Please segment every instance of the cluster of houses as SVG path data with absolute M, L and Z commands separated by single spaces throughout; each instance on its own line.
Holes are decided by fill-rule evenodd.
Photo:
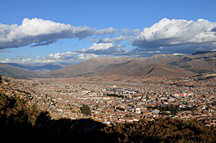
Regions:
M 119 88 L 113 87 L 115 88 L 107 88 L 105 89 L 103 94 L 106 95 L 110 96 L 109 95 L 120 97 L 127 98 L 132 98 L 133 96 L 134 95 L 139 94 L 139 91 L 134 89 L 124 88 Z

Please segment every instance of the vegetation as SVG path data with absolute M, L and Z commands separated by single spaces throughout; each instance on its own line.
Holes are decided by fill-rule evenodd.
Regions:
M 89 106 L 84 104 L 83 104 L 81 108 L 80 106 L 80 110 L 82 114 L 89 116 L 91 115 L 91 110 Z
M 34 107 L 30 107 L 22 100 L 17 97 L 11 97 L 1 93 L 0 96 L 0 136 L 3 137 L 7 135 L 14 136 L 19 136 L 19 138 L 36 137 L 38 138 L 43 137 L 68 137 L 63 139 L 68 139 L 72 141 L 83 142 L 112 142 L 116 143 L 125 142 L 135 142 L 158 143 L 212 143 L 216 142 L 216 129 L 212 127 L 207 127 L 200 123 L 196 121 L 186 121 L 168 118 L 157 119 L 153 121 L 140 120 L 140 121 L 132 123 L 119 124 L 110 126 L 107 126 L 99 122 L 97 122 L 91 119 L 83 119 L 77 120 L 63 119 L 55 120 L 50 117 L 48 112 L 40 112 Z M 86 105 L 82 105 L 85 110 L 82 109 L 84 112 L 89 113 L 89 109 Z
M 192 120 L 190 121 L 185 121 L 174 119 L 168 118 L 164 118 L 162 119 L 158 119 L 153 121 L 149 121 L 141 120 L 138 122 L 127 124 L 118 124 L 118 125 L 107 128 L 105 128 L 105 133 L 110 136 L 110 139 L 114 142 L 140 142 L 161 143 L 194 143 L 201 142 L 206 143 L 212 143 L 216 141 L 215 133 L 215 129 L 210 130 L 212 129 L 206 127 L 202 124 Z
M 120 94 L 106 94 L 106 96 L 117 97 L 121 98 L 125 98 L 125 96 Z
M 166 114 L 167 112 L 167 111 L 171 113 L 172 115 L 176 115 L 179 111 L 188 111 L 186 110 L 191 111 L 193 110 L 197 107 L 187 107 L 181 108 L 177 105 L 171 104 L 163 104 L 163 105 L 152 107 L 148 107 L 146 108 L 152 109 L 156 109 L 160 110 L 162 114 Z

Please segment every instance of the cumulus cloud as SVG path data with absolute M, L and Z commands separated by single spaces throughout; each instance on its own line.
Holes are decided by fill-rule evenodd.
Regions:
M 0 63 L 18 63 L 22 64 L 33 63 L 67 63 L 69 64 L 76 63 L 93 58 L 99 57 L 97 55 L 88 53 L 81 53 L 70 51 L 68 51 L 66 52 L 52 53 L 47 56 L 43 57 L 33 58 L 24 58 L 26 57 L 18 58 L 10 58 L 0 59 Z
M 79 62 L 85 60 L 86 60 L 97 57 L 97 55 L 93 54 L 85 53 L 81 53 L 70 51 L 66 52 L 60 53 L 54 53 L 50 54 L 46 57 L 43 59 L 48 60 L 54 62 L 62 62 L 66 63 L 66 62 L 70 63 Z
M 113 45 L 112 43 L 94 43 L 92 46 L 87 49 L 88 50 L 92 50 L 96 51 L 101 50 L 105 50 L 110 48 L 114 46 Z
M 0 63 L 31 63 L 32 61 L 32 59 L 30 58 L 3 58 L 5 59 L 0 59 Z
M 212 32 L 216 32 L 216 27 L 211 30 Z
M 95 31 L 96 34 L 111 34 L 116 32 L 116 29 L 115 29 L 111 27 L 110 27 L 108 28 L 107 28 Z
M 150 50 L 171 51 L 181 51 L 181 50 L 185 52 L 189 51 L 204 50 L 211 50 L 215 48 L 216 48 L 216 23 L 208 21 L 203 19 L 199 19 L 196 21 L 178 20 L 174 19 L 170 19 L 164 18 L 157 23 L 152 26 L 148 28 L 146 28 L 141 32 L 133 43 L 133 45 L 138 47 L 139 50 Z
M 85 26 L 74 26 L 69 24 L 65 24 L 36 18 L 30 19 L 25 18 L 20 25 L 12 25 L 0 24 L 0 49 L 13 48 L 25 46 L 29 45 L 34 47 L 51 44 L 61 39 L 76 38 L 80 39 L 92 36 L 88 39 L 93 40 L 93 45 L 86 49 L 74 52 L 54 53 L 42 58 L 34 59 L 29 58 L 17 59 L 4 59 L 5 62 L 11 61 L 30 62 L 53 62 L 82 60 L 104 55 L 115 56 L 119 56 L 126 55 L 130 56 L 143 55 L 145 54 L 150 55 L 162 53 L 191 53 L 196 51 L 209 50 L 216 50 L 216 22 L 211 22 L 207 20 L 201 19 L 194 21 L 190 20 L 172 19 L 164 18 L 150 27 L 146 28 L 142 31 L 138 29 L 115 29 L 111 27 L 99 30 Z M 130 49 L 131 51 L 125 51 L 123 47 L 127 47 L 126 50 Z
M 84 49 L 78 52 L 83 53 L 89 53 L 97 55 L 120 55 L 125 53 L 127 51 L 123 50 L 123 48 L 122 47 L 118 45 L 114 45 L 113 43 L 94 43 L 93 45 L 86 49 Z
M 129 39 L 128 38 L 124 36 L 118 36 L 120 37 L 106 38 L 100 39 L 95 42 L 99 43 L 111 43 L 121 41 Z
M 9 48 L 13 48 L 20 47 L 28 45 L 38 46 L 50 44 L 60 39 L 71 38 L 76 38 L 81 39 L 92 35 L 109 34 L 115 32 L 115 29 L 111 28 L 104 29 L 98 30 L 83 26 L 79 27 L 74 26 L 72 25 L 59 23 L 57 22 L 35 18 L 31 19 L 25 18 L 22 23 L 21 25 L 10 25 L 0 24 L 0 49 Z

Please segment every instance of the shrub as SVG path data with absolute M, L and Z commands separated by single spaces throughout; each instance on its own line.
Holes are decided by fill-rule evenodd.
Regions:
M 80 109 L 81 113 L 85 115 L 90 116 L 91 114 L 91 110 L 89 106 L 84 104 L 80 107 Z

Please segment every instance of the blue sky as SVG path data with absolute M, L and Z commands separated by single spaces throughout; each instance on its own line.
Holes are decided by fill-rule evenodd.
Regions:
M 211 20 L 216 20 L 215 12 L 216 0 L 160 0 L 156 1 L 152 0 L 98 0 L 38 0 L 1 0 L 0 10 L 1 16 L 0 14 L 1 23 L 12 24 L 16 23 L 20 23 L 25 18 L 32 18 L 36 17 L 76 25 L 86 25 L 98 28 L 109 27 L 109 26 L 119 28 L 143 28 L 152 24 L 165 17 L 170 18 L 180 18 L 192 20 L 200 18 Z
M 214 0 L 161 0 L 156 1 L 150 0 L 91 0 L 27 0 L 1 0 L 0 9 L 0 23 L 8 25 L 13 24 L 21 25 L 24 18 L 32 19 L 33 18 L 37 18 L 47 20 L 64 24 L 68 24 L 79 27 L 80 26 L 87 26 L 94 29 L 105 29 L 109 27 L 112 27 L 118 30 L 127 29 L 138 29 L 142 30 L 147 27 L 150 27 L 164 18 L 173 19 L 179 19 L 190 20 L 205 19 L 211 22 L 216 22 L 216 1 Z M 87 48 L 93 45 L 92 39 L 88 37 L 78 41 L 76 38 L 64 38 L 52 44 L 38 47 L 32 47 L 28 45 L 20 46 L 17 48 L 9 47 L 11 48 L 0 48 L 0 56 L 3 58 L 30 57 L 45 56 L 51 53 L 60 53 L 68 51 L 74 51 Z M 137 44 L 128 44 L 128 47 L 135 47 L 136 49 Z M 115 36 L 108 34 L 108 39 Z M 102 39 L 107 36 L 101 35 Z M 101 36 L 96 36 L 97 38 Z

